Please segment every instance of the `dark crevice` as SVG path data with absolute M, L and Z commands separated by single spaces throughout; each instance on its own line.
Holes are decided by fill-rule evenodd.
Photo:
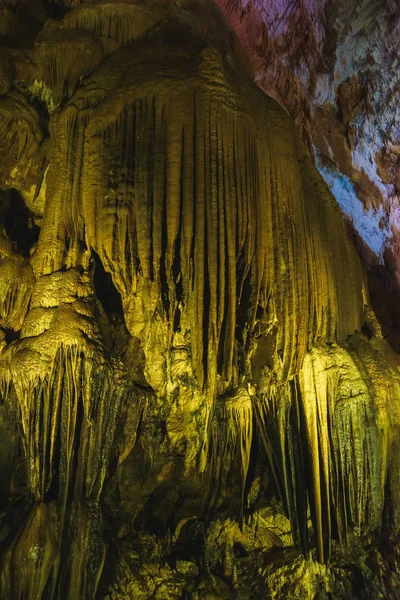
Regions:
M 174 333 L 180 329 L 180 324 L 181 312 L 179 306 L 183 300 L 183 286 L 181 268 L 181 245 L 183 221 L 183 182 L 184 174 L 183 170 L 184 158 L 184 130 L 182 134 L 181 163 L 182 164 L 180 179 L 180 209 L 179 213 L 180 217 L 178 235 L 175 243 L 174 256 L 172 267 L 173 278 L 175 285 L 175 291 L 176 301 L 178 305 L 175 310 L 173 327 Z
M 168 281 L 167 267 L 166 263 L 168 252 L 168 247 L 167 212 L 166 181 L 164 187 L 163 209 L 162 220 L 162 241 L 161 245 L 162 249 L 160 265 L 160 275 L 161 295 L 163 306 L 167 318 L 169 321 L 170 305 Z M 167 171 L 167 166 L 165 163 L 165 174 Z M 166 155 L 165 160 L 166 162 Z
M 155 152 L 155 134 L 156 112 L 156 100 L 154 95 L 151 103 L 152 121 L 152 126 L 151 131 L 148 131 L 149 139 L 149 145 L 148 150 L 149 154 L 148 165 L 148 203 L 150 208 L 149 212 L 150 234 L 150 258 L 149 262 L 150 270 L 150 277 L 153 282 L 154 280 L 154 245 L 153 234 L 154 212 L 154 170 L 156 157 Z
M 193 169 L 192 173 L 193 189 L 194 211 L 193 209 L 193 223 L 192 236 L 190 254 L 190 261 L 192 269 L 192 281 L 191 279 L 192 286 L 191 288 L 194 292 L 195 270 L 195 251 L 196 229 L 196 204 L 197 198 L 196 175 L 196 164 L 197 160 L 196 145 L 196 99 L 194 95 L 193 104 L 193 137 L 192 141 L 193 155 Z
M 27 208 L 23 199 L 16 189 L 10 191 L 9 205 L 8 210 L 4 218 L 4 228 L 8 236 L 15 244 L 18 251 L 25 257 L 29 257 L 30 250 L 37 241 L 39 236 L 40 228 L 34 222 L 34 214 Z
M 7 345 L 13 342 L 14 341 L 19 339 L 20 333 L 19 331 L 15 331 L 11 329 L 6 329 L 4 330 L 5 336 L 5 341 Z
M 361 328 L 362 333 L 369 339 L 370 341 L 373 336 L 373 331 L 370 325 L 364 322 L 364 323 Z
M 256 478 L 257 466 L 257 462 L 260 451 L 260 441 L 258 435 L 253 435 L 251 444 L 250 453 L 250 458 L 247 472 L 246 477 L 244 484 L 244 498 L 247 499 L 252 483 Z M 257 423 L 255 417 L 253 413 L 253 431 L 256 431 Z M 242 506 L 242 512 L 247 506 Z
M 60 20 L 65 16 L 69 9 L 68 8 L 57 3 L 57 1 L 51 0 L 45 0 L 44 5 L 47 14 L 49 18 Z
M 95 266 L 93 278 L 93 283 L 96 296 L 100 302 L 106 314 L 109 318 L 114 315 L 119 316 L 123 318 L 123 310 L 121 297 L 113 282 L 111 274 L 106 272 L 103 266 L 101 259 L 95 251 L 92 251 L 92 255 L 94 260 Z
M 210 300 L 211 302 L 210 293 L 209 272 L 208 255 L 208 231 L 207 218 L 205 218 L 204 233 L 204 286 L 203 309 L 203 356 L 204 378 L 204 382 L 207 382 L 208 372 L 208 356 L 209 334 Z
M 235 542 L 233 546 L 233 549 L 235 557 L 240 559 L 241 558 L 245 558 L 249 556 L 249 554 L 244 545 L 239 542 Z
M 42 143 L 46 139 L 50 137 L 49 128 L 49 120 L 50 116 L 45 102 L 40 101 L 35 95 L 31 95 L 30 99 L 30 103 L 35 109 L 38 115 L 39 119 L 39 125 L 43 134 L 43 138 Z
M 216 190 L 218 190 L 217 228 L 218 233 L 217 238 L 217 288 L 216 292 L 217 298 L 217 312 L 220 313 L 220 303 L 223 303 L 224 312 L 219 336 L 217 352 L 217 369 L 218 373 L 222 373 L 225 356 L 225 342 L 227 331 L 226 322 L 227 312 L 229 304 L 229 294 L 226 293 L 229 286 L 229 270 L 227 251 L 227 231 L 225 218 L 226 214 L 224 209 L 221 210 L 221 200 L 219 196 L 220 185 L 225 183 L 220 181 L 219 140 L 217 128 L 216 135 L 216 147 L 217 145 L 215 160 L 216 158 Z M 221 263 L 224 262 L 224 275 L 225 281 L 221 281 Z M 223 232 L 224 245 L 221 244 L 221 228 Z M 221 299 L 221 285 L 223 285 L 224 293 L 224 297 Z M 225 250 L 225 256 L 222 254 Z M 225 204 L 225 197 L 223 201 Z
M 60 430 L 62 410 L 61 403 L 57 402 L 53 394 L 52 402 L 53 406 L 57 407 L 54 416 L 57 427 L 53 430 L 55 431 L 53 464 L 61 465 L 63 460 L 65 462 L 65 457 L 62 457 L 61 446 L 61 439 L 62 435 Z M 60 469 L 54 469 L 52 475 L 49 487 L 45 495 L 45 499 L 47 502 L 56 501 L 59 497 L 60 492 L 62 492 L 61 476 Z M 55 373 L 60 372 L 61 376 L 60 386 L 63 390 L 67 385 L 65 369 L 59 371 L 55 369 Z M 52 389 L 58 389 L 52 375 Z M 52 464 L 48 466 L 52 469 Z
M 225 270 L 226 278 L 224 290 L 224 310 L 221 329 L 217 359 L 218 361 L 218 372 L 221 373 L 223 368 L 226 357 L 225 355 L 226 351 L 226 343 L 228 335 L 228 314 L 230 302 L 229 291 L 229 262 L 228 249 L 229 245 L 227 228 L 225 225 L 224 231 L 225 256 L 221 256 L 221 261 L 224 260 L 225 264 Z M 226 225 L 227 222 L 226 207 L 224 207 L 224 219 Z
M 251 302 L 252 296 L 251 273 L 250 269 L 245 275 L 246 263 L 246 259 L 242 250 L 237 260 L 236 271 L 236 280 L 238 283 L 239 295 L 240 293 L 237 311 L 237 315 L 238 323 L 241 328 L 248 322 L 250 312 L 252 307 Z
M 179 306 L 177 306 L 175 310 L 174 317 L 173 327 L 173 331 L 174 333 L 180 330 L 180 326 L 181 312 Z
M 84 446 L 84 439 L 82 435 L 84 428 L 85 416 L 83 399 L 80 393 L 77 399 L 75 430 L 74 438 L 75 444 L 72 456 L 70 481 L 66 480 L 64 485 L 65 489 L 68 489 L 67 501 L 68 505 L 72 501 L 78 501 L 83 495 L 82 485 L 84 485 L 82 475 L 80 471 L 85 471 L 85 466 L 81 462 L 81 454 L 83 454 L 80 449 L 83 444 Z M 83 361 L 81 361 L 80 369 L 83 369 Z
M 16 3 L 14 7 L 7 6 L 6 11 L 14 16 L 14 25 L 9 33 L 8 39 L 9 47 L 29 49 L 33 46 L 35 39 L 42 29 L 47 16 L 42 4 L 41 0 L 27 0 Z
M 400 291 L 394 286 L 392 276 L 386 267 L 382 265 L 374 265 L 367 268 L 368 285 L 371 305 L 382 331 L 384 337 L 395 352 L 400 353 Z M 369 323 L 364 323 L 363 327 L 363 331 L 369 339 L 371 336 L 371 329 Z

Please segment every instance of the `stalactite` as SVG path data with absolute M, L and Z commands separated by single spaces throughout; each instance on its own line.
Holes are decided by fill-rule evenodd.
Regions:
M 125 401 L 130 383 L 124 381 L 121 369 L 116 365 L 105 362 L 104 351 L 96 338 L 96 329 L 91 319 L 90 303 L 73 296 L 80 291 L 87 296 L 88 290 L 77 272 L 67 272 L 47 277 L 47 282 L 39 281 L 31 302 L 31 310 L 21 334 L 22 339 L 20 348 L 10 348 L 9 369 L 2 377 L 11 376 L 16 396 L 20 405 L 30 489 L 37 500 L 44 500 L 53 482 L 55 455 L 60 462 L 57 484 L 61 498 L 72 492 L 75 498 L 98 501 L 110 459 L 115 430 L 115 421 L 121 402 Z M 54 287 L 61 278 L 67 285 L 61 302 Z M 60 304 L 55 308 L 50 297 L 53 288 L 53 301 Z M 49 309 L 42 305 L 45 300 L 50 304 Z M 89 345 L 86 341 L 86 336 L 93 341 Z M 78 459 L 77 471 L 73 466 Z M 36 362 L 36 368 L 28 367 Z M 74 492 L 70 487 L 74 480 Z M 79 447 L 79 461 L 76 453 Z
M 241 481 L 241 494 L 239 512 L 242 517 L 244 502 L 244 491 L 250 460 L 250 455 L 253 433 L 253 411 L 251 398 L 246 390 L 239 389 L 230 397 L 221 397 L 216 404 L 210 420 L 210 439 L 208 449 L 209 453 L 208 460 L 208 486 L 206 498 L 206 507 L 209 511 L 213 504 L 218 501 L 222 491 L 226 489 L 230 470 L 235 461 L 236 456 L 239 456 Z
M 0 592 L 4 598 L 26 598 L 39 599 L 45 597 L 78 597 L 95 598 L 105 558 L 106 548 L 102 533 L 102 520 L 99 507 L 95 505 L 82 505 L 78 503 L 72 503 L 69 508 L 69 513 L 65 519 L 55 502 L 34 504 L 26 521 L 22 523 L 16 538 L 3 558 L 0 579 Z
M 285 392 L 273 386 L 258 406 L 259 424 L 271 464 L 275 466 L 275 476 L 290 517 L 295 535 L 306 549 L 309 545 L 306 523 L 307 502 L 309 503 L 320 561 L 325 562 L 330 556 L 332 530 L 336 531 L 342 545 L 346 546 L 349 531 L 365 534 L 380 530 L 385 498 L 385 484 L 392 479 L 388 461 L 391 442 L 388 430 L 398 424 L 399 371 L 397 362 L 386 342 L 378 338 L 370 342 L 360 334 L 355 334 L 345 346 L 319 345 L 306 355 L 300 374 Z M 383 382 L 380 364 L 387 364 L 386 376 Z
M 289 142 L 295 134 L 285 115 L 265 99 L 258 98 L 252 105 L 243 104 L 236 89 L 226 81 L 219 53 L 206 51 L 199 66 L 200 71 L 193 83 L 193 92 L 170 70 L 176 86 L 166 94 L 165 87 L 168 77 L 162 67 L 158 76 L 155 72 L 151 85 L 135 83 L 143 80 L 143 67 L 153 60 L 153 51 L 148 49 L 149 61 L 131 59 L 130 76 L 137 73 L 131 84 L 125 80 L 126 92 L 123 105 L 115 111 L 113 95 L 95 111 L 88 126 L 83 175 L 83 206 L 89 241 L 113 275 L 116 287 L 127 297 L 136 293 L 130 285 L 140 275 L 145 289 L 134 316 L 127 311 L 127 322 L 139 318 L 141 323 L 150 323 L 155 310 L 176 311 L 176 280 L 182 280 L 182 309 L 192 311 L 192 353 L 200 384 L 204 381 L 215 387 L 217 355 L 223 356 L 219 371 L 228 383 L 233 379 L 237 297 L 237 255 L 242 261 L 240 289 L 251 272 L 252 308 L 266 305 L 266 298 L 273 298 L 278 334 L 278 356 L 282 363 L 281 379 L 299 371 L 306 349 L 319 337 L 337 340 L 360 326 L 361 295 L 354 296 L 354 310 L 347 325 L 338 324 L 336 288 L 332 283 L 345 261 L 354 264 L 354 278 L 361 280 L 356 258 L 348 243 L 338 260 L 330 259 L 329 248 L 345 233 L 340 216 L 329 200 L 319 209 L 321 193 L 328 196 L 317 179 L 314 187 L 308 182 L 307 159 L 299 141 L 297 152 Z M 180 50 L 171 49 L 164 59 L 182 69 L 197 69 L 194 56 L 183 57 Z M 95 174 L 99 171 L 112 173 L 104 199 L 124 197 L 124 207 L 102 199 Z M 265 136 L 258 138 L 254 125 L 256 117 L 266 123 Z M 324 314 L 324 320 L 315 330 L 310 317 L 310 307 L 316 315 Z M 318 255 L 323 263 L 318 265 L 321 281 L 316 284 L 313 263 Z M 288 246 L 279 253 L 273 251 L 280 239 L 285 239 Z M 122 165 L 120 160 L 121 150 L 133 134 L 133 145 L 126 148 Z M 194 170 L 193 188 L 187 188 L 188 174 Z M 192 140 L 193 135 L 193 159 L 185 151 Z M 329 236 L 333 240 L 331 246 L 320 241 Z M 127 252 L 125 240 L 131 240 L 132 248 Z M 156 295 L 164 297 L 157 309 Z M 233 181 L 237 182 L 238 189 L 236 202 Z M 318 293 L 323 285 L 327 286 L 327 293 Z M 178 264 L 180 273 L 173 273 L 173 266 Z M 105 155 L 99 136 L 108 150 Z M 241 123 L 235 116 L 240 109 Z M 326 221 L 323 210 L 331 215 Z
M 31 598 L 43 595 L 95 597 L 106 550 L 100 502 L 107 476 L 116 468 L 125 468 L 136 452 L 143 422 L 154 420 L 160 440 L 141 450 L 148 460 L 155 490 L 180 469 L 177 486 L 209 482 L 202 507 L 218 510 L 230 476 L 239 480 L 240 504 L 243 509 L 255 418 L 295 540 L 306 555 L 314 544 L 308 527 L 310 514 L 319 561 L 328 561 L 335 535 L 344 547 L 352 534 L 371 535 L 381 527 L 383 516 L 391 511 L 397 528 L 400 522 L 398 427 L 400 387 L 399 362 L 387 345 L 371 315 L 367 314 L 369 337 L 361 333 L 368 299 L 359 261 L 346 235 L 341 215 L 283 109 L 256 89 L 247 73 L 226 48 L 227 31 L 219 38 L 217 23 L 204 34 L 204 9 L 197 16 L 179 12 L 179 8 L 154 10 L 119 1 L 72 8 L 58 24 L 48 22 L 31 52 L 17 60 L 32 62 L 27 75 L 28 88 L 50 111 L 48 148 L 44 152 L 38 115 L 19 91 L 0 98 L 1 182 L 31 199 L 45 194 L 39 242 L 24 259 L 0 232 L 0 394 L 19 406 L 29 488 L 37 503 L 20 530 L 20 540 L 10 545 L 3 562 L 2 594 Z M 108 315 L 96 286 L 96 271 L 104 268 L 114 305 Z M 24 548 L 42 547 L 42 555 L 29 555 L 24 574 L 14 591 L 9 580 L 18 578 Z M 52 537 L 47 535 L 43 524 L 49 519 L 57 523 Z M 8 344 L 7 329 L 20 338 Z M 136 508 L 145 521 L 147 506 Z M 40 174 L 30 177 L 35 164 Z
M 123 2 L 115 3 L 108 2 L 90 6 L 80 6 L 67 13 L 63 21 L 65 28 L 74 30 L 78 29 L 95 33 L 98 38 L 110 38 L 115 41 L 122 47 L 129 45 L 134 40 L 153 26 L 160 22 L 162 15 L 160 9 L 154 10 L 148 7 L 144 6 L 131 5 L 127 2 Z
M 7 330 L 11 330 L 15 332 L 20 331 L 27 313 L 34 280 L 32 269 L 26 260 L 19 256 L 12 255 L 0 260 L 0 326 Z
M 268 387 L 260 397 L 255 399 L 255 412 L 259 431 L 269 459 L 279 494 L 292 527 L 292 533 L 295 543 L 301 546 L 304 553 L 308 553 L 309 547 L 307 524 L 307 507 L 306 458 L 303 451 L 304 433 L 298 408 L 298 382 L 295 380 L 285 384 L 278 384 L 274 381 L 270 381 Z
M 32 65 L 30 69 L 30 83 L 33 93 L 37 94 L 40 100 L 46 103 L 51 112 L 58 106 L 70 98 L 78 84 L 100 63 L 104 56 L 103 46 L 93 33 L 73 30 L 62 27 L 58 27 L 52 23 L 49 27 L 44 29 L 37 38 L 32 50 Z
M 0 384 L 1 395 L 13 400 L 19 407 L 27 469 L 27 483 L 36 503 L 27 522 L 21 525 L 20 540 L 10 547 L 3 558 L 3 569 L 6 574 L 1 581 L 0 592 L 1 596 L 39 598 L 44 594 L 68 594 L 71 598 L 78 589 L 83 597 L 94 597 L 106 553 L 99 503 L 105 479 L 109 473 L 111 462 L 120 459 L 115 442 L 118 416 L 122 406 L 137 402 L 138 417 L 135 421 L 137 429 L 143 402 L 132 381 L 119 361 L 109 356 L 101 340 L 101 333 L 94 318 L 95 302 L 89 274 L 76 267 L 41 276 L 34 286 L 29 311 L 21 331 L 19 345 L 12 344 L 2 356 Z M 127 437 L 120 449 L 124 454 L 133 442 Z M 130 435 L 135 439 L 135 425 L 130 423 Z M 69 568 L 59 568 L 63 561 Z M 46 527 L 50 527 L 51 535 L 47 535 Z M 30 558 L 22 558 L 27 551 Z
M 0 175 L 3 189 L 14 188 L 18 190 L 22 196 L 31 196 L 35 191 L 35 185 L 38 174 L 38 164 L 40 160 L 39 151 L 43 136 L 39 123 L 39 117 L 35 108 L 29 104 L 23 94 L 13 89 L 6 96 L 0 97 L 0 134 L 2 142 L 0 150 Z
M 23 535 L 17 537 L 9 549 L 7 555 L 3 561 L 0 578 L 0 590 L 3 597 L 14 598 L 42 598 L 45 592 L 50 595 L 54 592 L 56 585 L 56 576 L 59 566 L 59 558 L 57 561 L 57 555 L 59 540 L 59 526 L 53 506 L 48 504 L 41 504 L 34 506 L 26 522 L 22 525 Z
M 49 166 L 46 178 L 46 200 L 44 213 L 45 217 L 37 250 L 32 257 L 31 263 L 35 272 L 36 277 L 59 270 L 64 266 L 73 267 L 80 265 L 87 269 L 90 256 L 82 242 L 84 235 L 84 225 L 82 219 L 79 197 L 80 185 L 80 175 L 82 168 L 84 132 L 87 121 L 86 112 L 78 113 L 73 104 L 66 108 L 64 112 L 58 113 L 51 122 L 51 136 L 54 141 L 52 151 L 52 160 Z M 68 148 L 66 158 L 64 154 L 64 148 Z
M 153 73 L 151 84 L 146 84 L 143 69 L 154 61 L 153 49 L 148 49 L 148 60 L 130 55 L 129 78 L 124 80 L 125 91 L 115 106 L 114 79 L 106 97 L 88 120 L 82 178 L 83 217 L 86 224 L 88 246 L 96 250 L 123 297 L 126 321 L 132 333 L 140 337 L 149 362 L 148 376 L 153 379 L 150 350 L 154 345 L 154 320 L 159 313 L 172 322 L 179 303 L 180 320 L 190 331 L 192 363 L 199 385 L 208 387 L 210 411 L 219 380 L 224 390 L 239 377 L 234 352 L 238 319 L 237 307 L 246 281 L 248 286 L 247 315 L 249 336 L 265 318 L 276 333 L 276 346 L 273 359 L 275 375 L 281 383 L 301 372 L 304 356 L 319 339 L 338 343 L 362 325 L 362 276 L 353 250 L 345 240 L 342 220 L 324 185 L 313 173 L 309 160 L 284 112 L 262 96 L 245 103 L 223 69 L 229 70 L 215 50 L 204 52 L 199 64 L 195 57 L 171 48 L 163 59 L 176 68 Z M 302 430 L 290 443 L 290 460 L 282 467 L 283 489 L 297 539 L 307 548 L 306 517 L 307 506 L 306 489 L 301 481 L 297 452 L 307 438 L 311 443 L 310 455 L 303 449 L 302 466 L 310 459 L 316 470 L 311 503 L 322 561 L 329 555 L 330 524 L 322 518 L 330 509 L 326 475 L 328 438 L 319 443 L 313 412 L 314 400 L 308 406 Z M 90 84 L 81 93 L 80 110 L 86 110 L 93 88 Z M 352 287 L 343 279 L 344 265 L 351 265 L 353 280 L 360 282 Z M 162 334 L 168 356 L 171 351 L 173 332 L 167 327 Z M 279 409 L 282 431 L 287 431 L 290 409 Z M 179 68 L 197 73 L 190 85 L 187 80 L 178 78 Z M 292 404 L 292 391 L 282 397 L 276 392 L 275 403 Z M 109 173 L 104 188 L 99 183 L 97 172 Z M 299 400 L 311 396 L 296 385 Z M 263 125 L 263 136 L 256 133 L 257 118 Z M 164 390 L 159 374 L 152 384 Z M 341 252 L 334 257 L 330 249 L 340 245 Z M 169 76 L 175 85 L 166 92 Z M 176 284 L 182 282 L 179 300 Z M 319 413 L 326 415 L 323 401 Z M 283 454 L 285 440 L 279 442 Z M 352 306 L 343 312 L 342 306 Z

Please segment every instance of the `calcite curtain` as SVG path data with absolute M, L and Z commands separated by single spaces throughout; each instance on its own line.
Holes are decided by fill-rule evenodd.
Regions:
M 59 19 L 46 19 L 31 48 L 21 53 L 5 46 L 0 113 L 0 183 L 1 187 L 0 272 L 0 383 L 3 427 L 14 444 L 14 460 L 25 465 L 18 477 L 24 508 L 24 522 L 12 525 L 3 540 L 1 598 L 92 598 L 114 579 L 107 558 L 121 531 L 130 528 L 145 506 L 152 516 L 168 512 L 170 520 L 189 494 L 184 519 L 201 519 L 205 527 L 222 506 L 243 528 L 253 510 L 249 497 L 255 466 L 263 455 L 283 514 L 289 517 L 294 544 L 323 563 L 330 559 L 332 541 L 346 548 L 350 538 L 377 535 L 389 513 L 394 536 L 399 529 L 399 452 L 397 439 L 400 401 L 399 360 L 384 338 L 371 307 L 360 261 L 347 235 L 340 209 L 316 170 L 286 111 L 256 87 L 246 64 L 232 46 L 232 35 L 214 7 L 201 5 L 148 7 L 130 2 L 89 2 L 67 8 Z M 3 495 L 7 496 L 17 477 L 8 474 Z M 166 502 L 160 490 L 169 485 L 174 489 Z

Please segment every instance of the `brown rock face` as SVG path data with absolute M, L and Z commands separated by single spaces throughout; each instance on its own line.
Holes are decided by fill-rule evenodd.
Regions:
M 314 166 L 287 113 L 254 84 L 233 35 L 215 7 L 203 4 L 146 6 L 128 2 L 38 3 L 35 20 L 27 3 L 4 3 L 3 39 L 7 43 L 1 56 L 0 147 L 0 438 L 1 560 L 0 597 L 33 600 L 63 598 L 250 598 L 361 597 L 396 590 L 397 538 L 400 522 L 399 442 L 400 406 L 400 361 L 384 338 L 369 301 L 361 263 L 348 236 L 339 207 Z M 340 104 L 346 115 L 359 109 L 364 97 L 356 79 L 340 88 Z M 17 17 L 32 31 L 22 46 L 16 30 Z M 382 170 L 396 167 L 382 154 Z
M 266 2 L 229 2 L 221 0 L 218 3 L 237 32 L 252 61 L 256 78 L 261 88 L 285 106 L 293 118 L 318 167 L 359 238 L 358 248 L 369 266 L 376 262 L 389 267 L 394 283 L 398 287 L 398 178 L 395 172 L 382 169 L 382 154 L 386 156 L 385 163 L 396 164 L 399 144 L 398 112 L 400 15 L 397 2 L 389 0 L 379 2 L 363 1 L 308 1 L 274 0 Z M 366 246 L 377 258 L 367 257 Z

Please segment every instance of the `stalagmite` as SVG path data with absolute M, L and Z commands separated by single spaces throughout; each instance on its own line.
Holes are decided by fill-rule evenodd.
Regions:
M 400 423 L 400 360 L 387 343 L 371 310 L 362 266 L 345 230 L 343 216 L 324 182 L 321 180 L 287 113 L 255 86 L 242 59 L 231 52 L 231 34 L 215 8 L 201 5 L 144 7 L 133 2 L 86 2 L 71 8 L 60 19 L 47 19 L 31 50 L 15 57 L 16 86 L 0 98 L 0 128 L 6 157 L 0 168 L 0 186 L 18 191 L 40 234 L 23 256 L 5 229 L 0 232 L 0 399 L 18 413 L 26 476 L 24 503 L 29 494 L 34 501 L 23 522 L 11 532 L 2 551 L 1 597 L 26 598 L 179 597 L 168 590 L 164 596 L 117 589 L 126 550 L 132 562 L 127 581 L 148 562 L 164 564 L 153 577 L 151 594 L 164 584 L 156 582 L 162 568 L 189 578 L 179 544 L 189 546 L 198 576 L 208 578 L 206 529 L 213 519 L 239 519 L 242 535 L 233 527 L 238 542 L 226 541 L 230 561 L 247 558 L 243 531 L 251 531 L 252 523 L 264 523 L 266 549 L 293 539 L 305 556 L 314 555 L 321 564 L 330 560 L 333 548 L 350 546 L 355 536 L 362 540 L 379 534 L 390 514 L 397 535 L 400 523 L 399 428 Z M 251 577 L 261 581 L 266 567 L 260 563 Z M 226 571 L 237 586 L 238 567 L 230 565 Z M 248 546 L 264 560 L 258 538 Z M 43 141 L 43 118 L 48 122 L 49 139 Z M 280 534 L 273 531 L 279 512 Z

